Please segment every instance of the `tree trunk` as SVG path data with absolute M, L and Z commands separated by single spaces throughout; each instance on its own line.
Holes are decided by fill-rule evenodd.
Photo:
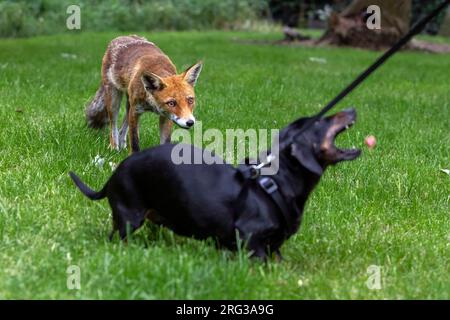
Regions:
M 391 46 L 407 33 L 410 25 L 411 7 L 411 0 L 353 0 L 353 2 L 339 14 L 335 13 L 330 16 L 328 29 L 319 42 L 327 44 L 358 47 L 378 50 Z M 381 10 L 381 29 L 369 29 L 366 22 L 368 17 L 367 8 L 371 5 L 378 5 Z
M 441 35 L 445 36 L 450 37 L 450 6 L 447 11 L 447 13 L 443 23 L 440 30 L 440 35 Z

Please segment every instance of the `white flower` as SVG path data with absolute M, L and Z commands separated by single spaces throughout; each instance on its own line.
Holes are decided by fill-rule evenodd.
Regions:
M 75 54 L 65 53 L 61 53 L 61 57 L 64 59 L 76 59 L 77 57 L 77 55 Z
M 96 155 L 93 161 L 92 162 L 94 165 L 100 168 L 103 167 L 104 163 L 105 163 L 105 159 L 100 156 L 101 155 Z
M 309 60 L 312 62 L 320 63 L 322 64 L 326 64 L 327 62 L 327 60 L 323 58 L 315 57 L 309 57 Z
M 299 287 L 307 286 L 309 282 L 309 280 L 307 279 L 299 279 L 297 283 Z
M 116 168 L 117 166 L 118 165 L 113 162 L 109 162 L 109 166 L 110 166 L 112 171 L 114 171 Z

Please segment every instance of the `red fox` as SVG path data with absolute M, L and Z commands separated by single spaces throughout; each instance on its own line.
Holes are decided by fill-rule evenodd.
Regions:
M 195 98 L 194 87 L 202 68 L 201 61 L 190 67 L 181 74 L 177 74 L 176 68 L 169 58 L 156 45 L 144 38 L 134 35 L 115 38 L 109 44 L 102 61 L 102 82 L 93 99 L 87 106 L 86 113 L 88 125 L 93 128 L 101 128 L 109 122 L 110 126 L 110 147 L 118 150 L 126 147 L 126 136 L 129 128 L 130 153 L 139 151 L 139 142 L 138 123 L 140 115 L 145 111 L 149 111 L 159 114 L 160 142 L 162 144 L 170 142 L 173 122 L 184 128 L 191 128 L 195 122 L 193 112 L 195 105 Z M 126 114 L 119 133 L 117 125 L 121 101 L 124 92 L 126 96 Z

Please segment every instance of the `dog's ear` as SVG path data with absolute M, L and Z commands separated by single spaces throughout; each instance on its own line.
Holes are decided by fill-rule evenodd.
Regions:
M 162 78 L 157 75 L 153 73 L 147 73 L 142 75 L 141 80 L 144 86 L 145 90 L 149 92 L 161 90 L 165 88 L 166 86 Z
M 202 69 L 202 63 L 201 61 L 197 63 L 188 68 L 187 70 L 183 72 L 182 77 L 183 75 L 184 80 L 192 86 L 196 86 L 195 85 Z
M 291 155 L 297 159 L 301 165 L 305 167 L 305 168 L 319 176 L 323 174 L 323 168 L 318 162 L 311 147 L 306 145 L 300 145 L 295 143 L 291 145 Z

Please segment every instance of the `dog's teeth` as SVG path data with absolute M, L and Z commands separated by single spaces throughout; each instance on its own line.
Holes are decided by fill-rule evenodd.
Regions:
M 347 125 L 346 124 L 345 129 L 349 129 L 349 125 Z

